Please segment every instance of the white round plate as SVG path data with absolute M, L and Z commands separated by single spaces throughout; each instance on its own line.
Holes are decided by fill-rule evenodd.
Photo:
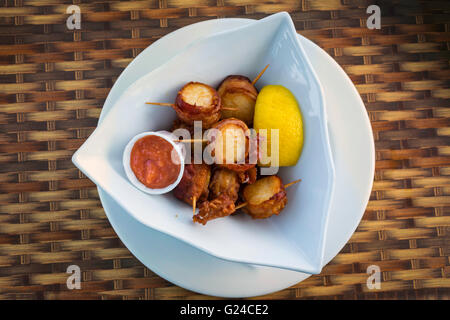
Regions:
M 341 68 L 326 52 L 310 41 L 299 35 L 298 37 L 316 72 L 324 88 L 330 140 L 336 172 L 336 187 L 332 202 L 325 247 L 325 261 L 329 262 L 342 248 L 350 238 L 360 221 L 370 196 L 374 174 L 375 152 L 371 126 L 363 103 L 352 82 Z M 99 188 L 99 196 L 111 225 L 127 248 L 146 266 L 161 277 L 183 288 L 203 294 L 224 297 L 247 297 L 267 294 L 287 288 L 309 277 L 308 274 L 288 270 L 237 263 L 219 259 L 174 238 L 147 227 L 136 220 L 103 191 Z M 253 22 L 249 19 L 218 19 L 205 21 L 182 28 L 162 38 L 147 48 L 132 61 L 119 77 L 112 88 L 104 105 L 99 123 L 128 86 L 173 56 L 186 45 L 200 37 Z

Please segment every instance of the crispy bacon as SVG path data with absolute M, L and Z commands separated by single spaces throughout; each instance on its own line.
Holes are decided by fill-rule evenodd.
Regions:
M 252 167 L 246 171 L 242 172 L 238 172 L 239 182 L 242 184 L 252 184 L 256 182 L 257 176 L 257 171 L 256 167 Z
M 176 198 L 187 203 L 192 206 L 193 202 L 193 198 L 195 197 L 196 201 L 202 201 L 208 198 L 209 191 L 208 187 L 210 180 L 211 171 L 210 170 L 210 166 L 205 164 L 186 164 L 184 170 L 183 176 L 180 182 L 174 190 L 174 194 Z
M 205 224 L 210 220 L 227 216 L 235 212 L 235 203 L 238 198 L 238 194 L 240 186 L 239 182 L 239 178 L 237 173 L 226 169 L 218 168 L 214 171 L 209 187 L 209 194 L 210 200 L 202 202 L 199 206 L 199 213 L 193 217 L 193 221 L 198 223 Z
M 235 210 L 235 205 L 232 199 L 231 199 L 225 195 L 222 195 L 217 198 L 210 201 L 206 201 L 202 202 L 199 206 L 199 213 L 193 216 L 193 221 L 204 225 L 210 220 L 231 215 Z

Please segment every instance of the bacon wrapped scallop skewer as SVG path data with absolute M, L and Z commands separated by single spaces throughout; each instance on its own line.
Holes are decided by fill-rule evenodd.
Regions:
M 257 75 L 253 81 L 246 77 L 241 75 L 229 75 L 221 82 L 217 89 L 221 99 L 224 109 L 222 112 L 222 119 L 234 117 L 243 121 L 248 125 L 251 126 L 253 122 L 254 112 L 258 91 L 255 86 L 255 84 L 267 69 L 270 65 L 266 65 L 264 69 Z
M 262 219 L 267 218 L 273 215 L 278 215 L 287 203 L 287 197 L 284 186 L 281 180 L 278 176 L 269 176 L 257 180 L 254 184 L 248 185 L 244 188 L 242 194 L 245 204 L 242 208 L 249 215 L 256 219 Z
M 180 182 L 174 190 L 174 194 L 176 198 L 189 204 L 193 206 L 194 214 L 197 201 L 203 201 L 208 198 L 209 190 L 208 188 L 210 180 L 211 173 L 210 166 L 206 164 L 186 164 L 184 170 L 183 176 Z
M 218 87 L 217 91 L 221 99 L 222 104 L 225 108 L 234 109 L 236 110 L 222 110 L 222 118 L 236 118 L 242 120 L 248 125 L 252 125 L 256 100 L 258 94 L 257 90 L 249 78 L 239 75 L 230 75 L 225 78 Z
M 219 167 L 225 168 L 237 172 L 244 172 L 255 167 L 256 165 L 257 146 L 253 145 L 257 141 L 252 140 L 248 133 L 249 133 L 247 125 L 241 120 L 233 118 L 225 119 L 213 125 L 212 128 L 218 130 L 210 143 L 212 144 L 212 150 L 211 154 L 215 159 L 215 164 Z M 232 152 L 226 152 L 229 148 Z
M 240 186 L 238 174 L 236 172 L 222 168 L 217 168 L 214 172 L 209 187 L 209 196 L 211 200 L 202 202 L 199 206 L 199 213 L 193 216 L 193 221 L 205 225 L 210 220 L 222 217 L 225 217 L 235 212 L 235 203 L 238 198 L 238 194 Z
M 193 125 L 194 121 L 202 121 L 203 128 L 208 128 L 220 119 L 222 106 L 220 97 L 215 89 L 205 84 L 197 82 L 189 82 L 181 88 L 178 93 L 174 104 L 169 103 L 151 102 L 145 102 L 147 104 L 173 107 L 177 114 L 180 120 L 189 125 Z
M 192 125 L 194 121 L 202 121 L 203 128 L 209 128 L 211 125 L 219 120 L 221 115 L 221 100 L 219 95 L 215 89 L 205 84 L 197 82 L 190 82 L 183 86 L 178 93 L 175 101 L 174 108 L 179 118 L 184 122 Z

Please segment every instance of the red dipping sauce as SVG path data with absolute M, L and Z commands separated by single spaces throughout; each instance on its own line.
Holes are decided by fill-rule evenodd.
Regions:
M 140 182 L 149 188 L 156 189 L 164 188 L 174 183 L 177 179 L 180 172 L 180 160 L 178 154 L 175 155 L 177 163 L 172 162 L 172 151 L 174 148 L 167 140 L 155 135 L 148 135 L 136 141 L 131 151 L 130 158 L 130 166 L 136 177 Z

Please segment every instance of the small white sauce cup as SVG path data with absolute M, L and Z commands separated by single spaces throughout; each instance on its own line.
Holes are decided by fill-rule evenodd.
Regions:
M 137 135 L 132 138 L 126 146 L 124 150 L 123 157 L 123 165 L 127 176 L 130 181 L 135 187 L 144 192 L 150 194 L 163 194 L 168 192 L 174 189 L 179 183 L 183 175 L 184 171 L 184 161 L 185 149 L 183 143 L 179 142 L 174 142 L 178 138 L 170 132 L 166 131 L 157 131 L 155 132 L 144 132 Z M 180 171 L 176 181 L 165 188 L 153 189 L 146 186 L 138 180 L 131 168 L 130 160 L 131 152 L 136 141 L 144 137 L 151 135 L 161 137 L 172 145 L 174 149 L 177 153 L 180 160 Z

